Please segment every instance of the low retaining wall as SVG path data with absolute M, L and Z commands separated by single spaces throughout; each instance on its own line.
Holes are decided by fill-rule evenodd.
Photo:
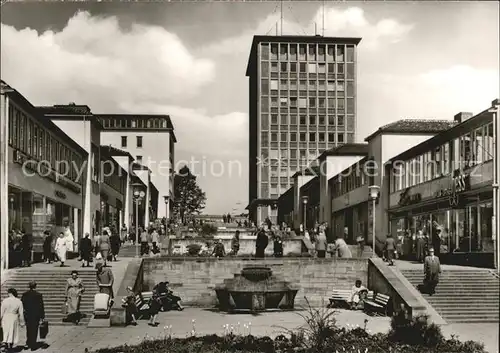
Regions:
M 423 314 L 428 315 L 431 322 L 440 325 L 447 323 L 430 305 L 410 282 L 395 268 L 390 268 L 381 258 L 371 258 L 368 262 L 368 288 L 377 293 L 385 294 L 391 297 L 390 306 L 391 311 L 399 311 L 402 304 L 408 313 L 413 317 Z
M 187 238 L 182 239 L 174 238 L 170 238 L 169 253 L 170 255 L 174 254 L 174 251 L 178 251 L 182 254 L 187 253 L 187 246 L 190 244 L 197 244 L 204 245 L 208 242 L 213 244 L 215 240 L 199 237 Z M 302 238 L 287 239 L 283 241 L 283 256 L 298 255 L 302 254 Z M 240 249 L 237 256 L 252 256 L 255 252 L 256 236 L 240 236 Z M 232 236 L 228 236 L 226 237 L 216 237 L 224 245 L 227 255 L 231 250 L 231 242 Z M 269 239 L 269 243 L 266 249 L 265 253 L 270 256 L 273 255 L 273 243 L 271 239 Z M 178 250 L 174 248 L 178 245 Z
M 358 278 L 367 283 L 368 264 L 366 259 L 344 259 L 330 258 L 326 259 L 294 258 L 247 260 L 235 258 L 226 258 L 218 260 L 213 258 L 193 258 L 160 257 L 145 259 L 143 263 L 144 272 L 144 290 L 150 290 L 156 284 L 162 281 L 168 280 L 174 292 L 180 296 L 185 304 L 193 306 L 212 307 L 217 304 L 214 287 L 225 279 L 231 278 L 245 266 L 252 265 L 263 265 L 271 268 L 274 275 L 281 276 L 292 284 L 300 287 L 295 303 L 300 306 L 306 304 L 304 296 L 308 299 L 312 306 L 326 306 L 329 297 L 333 288 L 344 289 L 350 289 Z
M 118 290 L 115 294 L 114 302 L 110 316 L 110 324 L 113 326 L 124 326 L 126 322 L 125 310 L 122 306 L 122 299 L 128 295 L 127 287 L 131 286 L 136 293 L 142 291 L 144 274 L 143 263 L 143 259 L 134 259 L 129 262 L 125 274 Z

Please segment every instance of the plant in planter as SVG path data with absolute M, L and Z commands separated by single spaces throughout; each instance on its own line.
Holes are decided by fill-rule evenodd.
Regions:
M 217 234 L 218 229 L 217 226 L 214 225 L 209 223 L 204 223 L 201 227 L 199 231 L 199 235 L 200 235 L 203 237 L 212 237 L 212 239 L 214 235 Z
M 202 247 L 202 245 L 198 244 L 190 244 L 186 246 L 188 254 L 188 255 L 193 256 L 198 256 Z

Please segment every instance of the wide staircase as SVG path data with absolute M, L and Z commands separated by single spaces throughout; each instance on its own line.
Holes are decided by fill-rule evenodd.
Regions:
M 62 312 L 62 308 L 65 298 L 66 280 L 71 276 L 71 269 L 59 268 L 39 270 L 33 267 L 13 270 L 6 282 L 2 285 L 1 294 L 2 300 L 6 297 L 8 288 L 14 288 L 19 292 L 19 299 L 28 288 L 29 281 L 35 280 L 37 283 L 37 291 L 43 295 L 46 318 L 51 325 L 73 325 L 70 323 L 63 323 L 64 316 Z M 93 305 L 94 297 L 98 290 L 96 279 L 96 274 L 94 269 L 78 269 L 79 276 L 82 280 L 85 288 L 80 305 L 80 312 L 86 316 L 81 320 L 80 325 L 87 325 L 93 313 Z
M 476 323 L 499 322 L 499 279 L 493 271 L 484 269 L 470 270 L 443 270 L 434 295 L 423 294 L 424 297 L 445 320 L 450 323 Z M 424 276 L 422 270 L 418 270 L 402 269 L 402 274 L 416 287 L 423 283 Z

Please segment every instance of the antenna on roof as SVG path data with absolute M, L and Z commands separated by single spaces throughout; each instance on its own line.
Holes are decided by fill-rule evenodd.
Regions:
M 317 34 L 317 24 L 315 21 L 314 25 L 315 33 L 315 37 Z
M 323 0 L 322 9 L 322 36 L 324 36 L 325 28 L 325 0 Z
M 284 19 L 283 14 L 283 0 L 280 0 L 280 23 L 281 35 L 283 35 L 283 17 Z

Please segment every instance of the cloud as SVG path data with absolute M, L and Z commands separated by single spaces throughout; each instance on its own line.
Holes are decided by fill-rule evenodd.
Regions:
M 133 113 L 156 114 L 160 114 L 163 112 L 168 112 L 175 122 L 175 132 L 179 141 L 178 147 L 184 151 L 183 155 L 188 158 L 194 156 L 197 158 L 204 156 L 227 158 L 233 158 L 246 161 L 248 146 L 248 114 L 240 112 L 233 112 L 222 115 L 210 116 L 204 111 L 200 109 L 193 109 L 174 106 L 155 105 L 151 104 L 135 105 L 123 104 L 122 108 L 126 111 Z
M 1 78 L 20 92 L 35 105 L 65 104 L 71 102 L 86 104 L 96 113 L 148 113 L 169 114 L 172 118 L 178 142 L 176 146 L 176 158 L 201 160 L 205 158 L 210 162 L 217 158 L 243 161 L 242 178 L 214 177 L 208 174 L 198 180 L 209 196 L 208 212 L 214 209 L 221 213 L 225 208 L 226 198 L 221 199 L 219 190 L 239 185 L 239 190 L 227 199 L 243 199 L 246 194 L 247 160 L 248 137 L 247 133 L 248 119 L 246 113 L 232 112 L 214 116 L 201 109 L 190 108 L 189 103 L 195 101 L 202 107 L 204 101 L 211 99 L 206 87 L 213 83 L 216 73 L 214 62 L 189 50 L 177 36 L 160 27 L 135 24 L 127 29 L 121 28 L 116 17 L 95 17 L 86 12 L 79 12 L 72 17 L 60 32 L 47 31 L 40 33 L 29 28 L 19 30 L 1 23 Z
M 364 103 L 358 105 L 358 122 L 364 122 L 358 125 L 358 138 L 361 140 L 380 126 L 403 118 L 452 119 L 457 112 L 466 111 L 476 114 L 490 107 L 491 101 L 499 96 L 499 71 L 492 69 L 480 69 L 464 65 L 454 65 L 447 68 L 436 68 L 420 74 L 411 75 L 367 74 L 360 78 L 358 89 L 358 100 Z M 380 102 L 390 102 L 390 107 Z M 397 99 L 393 98 L 397 95 Z
M 128 31 L 120 28 L 116 17 L 93 17 L 87 12 L 79 12 L 70 19 L 64 29 L 59 32 L 47 31 L 40 34 L 28 28 L 19 31 L 12 27 L 2 24 L 1 58 L 2 62 L 2 77 L 27 94 L 45 102 L 50 101 L 62 103 L 72 101 L 78 102 L 84 98 L 89 100 L 84 103 L 92 103 L 97 101 L 111 105 L 126 101 L 148 100 L 158 102 L 196 94 L 200 88 L 212 81 L 215 76 L 215 64 L 207 59 L 193 57 L 177 36 L 160 27 L 134 24 Z
M 375 22 L 371 23 L 366 17 L 363 9 L 356 7 L 351 7 L 344 10 L 336 9 L 332 7 L 326 7 L 324 15 L 325 28 L 324 35 L 340 37 L 344 36 L 355 37 L 362 37 L 362 48 L 369 49 L 374 49 L 383 42 L 394 43 L 399 41 L 407 35 L 414 26 L 411 24 L 405 24 L 401 23 L 395 19 L 388 18 Z M 252 39 L 254 35 L 274 35 L 276 32 L 276 25 L 280 23 L 280 14 L 273 13 L 268 16 L 254 28 L 243 33 L 212 44 L 204 48 L 203 52 L 207 53 L 226 54 L 231 54 L 235 55 L 243 53 L 249 54 Z M 323 13 L 322 9 L 318 9 L 317 13 L 308 21 L 302 22 L 297 20 L 293 21 L 285 19 L 283 23 L 283 35 L 314 35 L 315 31 L 315 22 L 317 25 L 317 33 L 322 33 Z

